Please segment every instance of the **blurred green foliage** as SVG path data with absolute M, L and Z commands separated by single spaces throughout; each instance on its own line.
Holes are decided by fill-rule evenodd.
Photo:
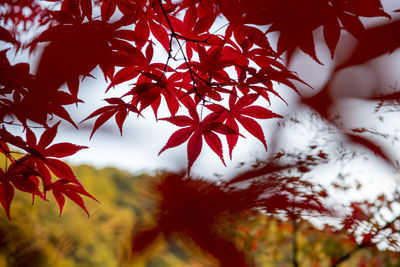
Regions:
M 150 248 L 139 255 L 131 254 L 130 249 L 133 233 L 156 223 L 155 217 L 158 197 L 152 186 L 163 177 L 162 172 L 151 176 L 146 174 L 136 175 L 113 168 L 97 169 L 87 165 L 73 167 L 75 174 L 88 191 L 98 199 L 100 204 L 88 198 L 84 199 L 90 214 L 89 219 L 83 210 L 67 199 L 62 216 L 58 216 L 58 207 L 51 193 L 47 195 L 49 203 L 37 198 L 32 206 L 32 199 L 28 194 L 17 191 L 11 207 L 11 222 L 7 219 L 3 209 L 0 213 L 0 266 L 24 267 L 37 266 L 67 267 L 82 266 L 110 267 L 119 266 L 148 267 L 168 266 L 175 267 L 217 266 L 214 260 L 201 251 L 195 244 L 184 238 L 177 240 L 166 240 L 162 237 Z M 298 251 L 297 259 L 300 266 L 328 266 L 333 258 L 342 256 L 357 245 L 354 241 L 349 240 L 344 233 L 335 232 L 333 228 L 317 229 L 306 221 L 299 221 L 296 233 L 292 222 L 283 221 L 252 211 L 245 214 L 238 214 L 221 224 L 221 231 L 254 260 L 257 266 L 292 266 L 293 256 L 292 250 L 294 233 L 296 236 Z M 354 254 L 342 266 L 400 266 L 400 258 L 398 253 L 379 251 L 375 249 L 363 249 Z
M 32 206 L 32 199 L 28 194 L 17 191 L 11 208 L 11 222 L 6 217 L 2 209 L 0 219 L 0 266 L 19 266 L 23 267 L 36 266 L 58 266 L 62 267 L 77 266 L 96 266 L 100 267 L 125 266 L 189 266 L 179 257 L 178 253 L 173 253 L 173 247 L 168 248 L 164 245 L 157 249 L 157 256 L 150 258 L 143 256 L 133 260 L 129 253 L 132 231 L 138 223 L 151 223 L 155 201 L 155 197 L 148 184 L 152 178 L 147 175 L 135 175 L 113 168 L 106 168 L 101 170 L 85 165 L 73 167 L 75 174 L 88 191 L 98 199 L 99 203 L 86 197 L 85 202 L 90 214 L 89 219 L 82 209 L 67 199 L 62 215 L 58 217 L 58 207 L 54 198 L 51 193 L 47 194 L 48 202 L 36 199 Z M 181 258 L 187 254 L 181 253 Z

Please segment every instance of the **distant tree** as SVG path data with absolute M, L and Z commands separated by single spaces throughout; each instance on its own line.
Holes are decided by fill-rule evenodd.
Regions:
M 174 174 L 158 189 L 166 202 L 161 202 L 160 226 L 143 237 L 142 245 L 134 245 L 134 251 L 145 247 L 159 232 L 182 231 L 227 266 L 232 266 L 230 261 L 222 256 L 235 249 L 211 232 L 211 227 L 219 215 L 227 211 L 235 213 L 243 209 L 260 209 L 277 214 L 284 214 L 296 222 L 304 213 L 330 214 L 321 201 L 327 194 L 301 179 L 301 174 L 308 173 L 311 168 L 328 157 L 321 147 L 313 146 L 310 153 L 299 153 L 299 157 L 284 153 L 276 153 L 271 159 L 254 164 L 253 169 L 237 176 L 221 186 L 206 182 L 196 182 L 189 177 L 191 168 L 202 151 L 204 141 L 225 165 L 223 141 L 227 144 L 230 159 L 240 138 L 249 134 L 258 139 L 267 151 L 267 141 L 258 119 L 282 119 L 281 115 L 270 110 L 271 98 L 277 98 L 286 103 L 278 89 L 277 84 L 285 85 L 298 93 L 302 103 L 312 108 L 323 119 L 332 125 L 352 142 L 368 149 L 393 166 L 393 160 L 376 143 L 365 138 L 363 134 L 377 133 L 365 128 L 344 128 L 330 112 L 330 107 L 336 100 L 331 91 L 333 81 L 343 69 L 360 64 L 397 49 L 400 45 L 398 34 L 400 23 L 383 10 L 380 0 L 309 0 L 299 1 L 283 0 L 201 0 L 196 1 L 146 0 L 57 0 L 41 1 L 5 0 L 0 5 L 0 40 L 3 48 L 0 52 L 0 152 L 7 160 L 0 172 L 0 201 L 8 217 L 15 190 L 23 191 L 46 200 L 48 190 L 52 192 L 62 213 L 66 196 L 87 212 L 82 196 L 94 198 L 76 178 L 70 167 L 60 159 L 70 156 L 87 147 L 64 142 L 54 144 L 60 123 L 69 123 L 79 128 L 64 106 L 80 103 L 81 79 L 92 76 L 94 68 L 99 67 L 108 83 L 107 91 L 128 81 L 132 85 L 119 97 L 105 98 L 107 105 L 85 115 L 83 121 L 95 119 L 90 138 L 107 121 L 114 118 L 121 135 L 128 115 L 142 116 L 144 110 L 151 109 L 156 119 L 168 122 L 180 128 L 169 137 L 159 153 L 187 143 L 187 174 Z M 316 95 L 308 98 L 301 96 L 298 88 L 309 84 L 288 68 L 296 51 L 301 50 L 319 64 L 323 64 L 315 51 L 314 32 L 320 29 L 323 33 L 323 40 L 329 50 L 332 59 L 336 59 L 336 47 L 342 35 L 348 33 L 358 40 L 358 44 L 348 59 L 334 65 L 325 85 Z M 372 225 L 370 231 L 362 233 L 360 248 L 369 244 L 381 231 L 363 207 L 366 203 L 353 203 L 350 219 L 344 221 L 344 227 L 351 232 L 366 218 Z M 35 73 L 31 72 L 32 62 L 13 64 L 11 58 L 22 50 L 32 53 L 43 48 Z M 200 197 L 195 201 L 201 208 L 210 207 L 194 215 L 190 207 L 175 206 L 177 199 L 185 198 L 187 192 L 194 192 L 186 197 Z M 399 92 L 381 95 L 377 91 L 369 98 L 383 105 L 399 103 Z M 202 236 L 187 225 L 170 222 L 190 214 L 197 218 L 193 223 L 203 222 Z M 363 22 L 376 17 L 386 18 L 386 24 L 366 29 Z M 10 126 L 23 128 L 24 136 L 17 135 L 10 130 Z M 169 117 L 158 113 L 161 105 L 168 107 Z M 179 209 L 177 217 L 172 218 L 165 210 Z M 237 253 L 237 263 L 247 264 L 242 254 Z M 40 138 L 34 133 L 33 128 L 43 129 Z M 238 206 L 232 207 L 227 204 L 230 198 Z M 227 248 L 225 252 L 219 251 L 218 244 Z M 246 189 L 240 187 L 240 183 L 250 183 Z M 272 35 L 279 32 L 275 45 Z M 277 136 L 271 136 L 269 142 L 274 143 Z M 394 220 L 385 229 L 394 227 Z M 286 157 L 291 158 L 290 164 L 284 161 Z M 203 197 L 206 204 L 198 203 Z M 292 264 L 298 266 L 295 257 Z

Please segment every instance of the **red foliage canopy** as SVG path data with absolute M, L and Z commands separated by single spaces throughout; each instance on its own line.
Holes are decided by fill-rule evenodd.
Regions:
M 125 120 L 130 113 L 140 114 L 151 107 L 157 119 L 160 105 L 167 105 L 171 116 L 160 119 L 180 127 L 168 140 L 160 152 L 187 143 L 188 173 L 203 148 L 203 140 L 224 163 L 222 139 L 227 141 L 230 158 L 239 139 L 245 134 L 239 124 L 267 148 L 267 142 L 258 120 L 283 117 L 266 108 L 271 96 L 284 100 L 276 89 L 276 84 L 284 84 L 297 92 L 295 82 L 304 83 L 297 75 L 286 68 L 281 55 L 285 54 L 288 63 L 297 47 L 320 63 L 315 51 L 313 31 L 322 26 L 326 44 L 333 58 L 340 35 L 346 31 L 361 41 L 352 58 L 337 69 L 362 62 L 399 47 L 397 21 L 366 31 L 360 18 L 371 17 L 391 17 L 383 10 L 380 0 L 310 0 L 304 1 L 278 0 L 185 0 L 179 1 L 163 0 L 63 0 L 33 1 L 7 0 L 0 3 L 0 39 L 5 48 L 0 53 L 0 153 L 4 154 L 10 164 L 0 174 L 0 201 L 8 216 L 15 188 L 46 199 L 46 191 L 52 191 L 62 211 L 66 196 L 86 210 L 81 195 L 93 197 L 85 191 L 68 166 L 58 159 L 74 154 L 84 147 L 68 143 L 52 144 L 60 122 L 56 117 L 77 127 L 64 106 L 79 103 L 80 80 L 99 67 L 109 85 L 106 91 L 127 81 L 134 83 L 121 97 L 106 98 L 107 105 L 87 115 L 85 121 L 96 118 L 91 136 L 107 121 L 114 117 L 121 134 Z M 26 48 L 31 52 L 46 44 L 34 75 L 28 63 L 11 64 L 7 56 L 8 52 Z M 325 116 L 330 97 L 322 91 L 322 97 L 303 100 Z M 34 28 L 41 32 L 27 44 L 21 41 L 22 32 L 28 28 Z M 8 128 L 9 124 L 22 126 L 26 133 L 25 138 L 11 133 Z M 270 44 L 270 32 L 280 32 L 275 50 Z M 43 127 L 44 131 L 38 142 L 31 127 Z M 154 52 L 164 50 L 166 57 L 162 61 Z M 380 38 L 379 48 L 375 38 Z M 61 88 L 66 83 L 68 91 Z

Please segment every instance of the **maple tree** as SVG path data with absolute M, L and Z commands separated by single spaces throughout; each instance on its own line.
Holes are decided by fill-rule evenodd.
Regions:
M 390 11 L 385 11 L 380 0 L 314 0 L 300 1 L 254 0 L 250 1 L 230 0 L 173 1 L 169 0 L 57 0 L 39 1 L 7 0 L 0 3 L 0 40 L 5 48 L 0 51 L 0 153 L 6 157 L 6 166 L 0 173 L 0 202 L 8 217 L 15 190 L 20 190 L 47 201 L 46 193 L 51 191 L 60 207 L 60 216 L 67 197 L 87 212 L 82 196 L 95 199 L 76 178 L 71 168 L 60 159 L 74 154 L 86 147 L 64 142 L 53 144 L 60 123 L 67 123 L 79 128 L 65 107 L 74 104 L 78 107 L 82 101 L 79 97 L 82 79 L 92 76 L 94 68 L 99 68 L 108 84 L 106 94 L 115 87 L 130 83 L 129 88 L 119 97 L 105 97 L 106 105 L 85 116 L 82 121 L 95 120 L 90 139 L 109 120 L 114 119 L 121 134 L 128 115 L 141 116 L 144 110 L 152 110 L 156 119 L 170 123 L 180 128 L 171 135 L 158 154 L 187 143 L 187 176 L 200 154 L 204 143 L 225 163 L 223 147 L 225 141 L 231 159 L 239 139 L 249 134 L 259 140 L 267 150 L 267 141 L 259 120 L 283 118 L 271 107 L 271 97 L 287 103 L 278 90 L 280 84 L 288 87 L 298 94 L 304 104 L 312 108 L 324 119 L 334 125 L 354 143 L 364 146 L 390 163 L 390 158 L 378 145 L 362 136 L 366 129 L 345 129 L 330 116 L 329 108 L 335 100 L 329 92 L 332 82 L 343 69 L 362 63 L 398 48 L 400 44 L 397 36 L 399 21 L 390 19 Z M 315 192 L 309 196 L 284 185 L 296 185 L 297 180 L 287 178 L 274 182 L 273 172 L 294 168 L 303 173 L 307 171 L 306 161 L 299 161 L 290 166 L 272 165 L 268 162 L 258 168 L 235 178 L 230 183 L 245 182 L 268 173 L 268 180 L 247 189 L 244 200 L 232 213 L 244 209 L 261 208 L 275 212 L 287 210 L 290 205 L 295 210 L 327 212 L 323 206 L 288 202 L 288 197 L 273 191 L 268 201 L 259 197 L 274 186 L 282 186 L 283 191 L 319 203 L 318 198 L 324 196 Z M 301 96 L 298 86 L 311 86 L 288 67 L 296 51 L 301 50 L 319 64 L 323 64 L 317 55 L 313 32 L 322 28 L 324 42 L 334 60 L 336 55 L 336 48 L 341 36 L 348 33 L 358 40 L 359 44 L 348 59 L 335 66 L 325 85 L 316 95 L 308 98 Z M 185 232 L 206 249 L 205 240 L 209 239 L 226 244 L 220 237 L 212 236 L 208 227 L 214 223 L 215 215 L 208 209 L 202 236 L 183 226 Z M 242 192 L 235 187 L 216 188 L 211 184 L 199 184 L 197 190 L 206 187 L 211 199 L 217 202 L 222 198 L 231 199 L 230 194 Z M 9 59 L 20 51 L 36 52 L 42 50 L 35 74 L 31 69 L 33 62 L 13 64 Z M 366 29 L 363 21 L 377 17 L 386 18 L 388 22 L 382 25 Z M 167 231 L 170 218 L 160 217 L 165 223 L 143 239 L 152 239 L 161 231 Z M 375 96 L 370 99 L 385 101 L 398 100 L 398 93 Z M 168 203 L 171 184 L 158 188 Z M 216 248 L 208 247 L 209 252 L 224 263 L 224 257 Z M 20 126 L 26 134 L 19 135 L 12 132 L 10 126 Z M 166 106 L 170 114 L 160 118 L 159 106 Z M 326 159 L 326 154 L 321 150 L 310 159 Z M 38 127 L 43 130 L 40 138 L 31 130 Z M 219 214 L 230 207 L 220 207 L 213 211 Z M 178 175 L 168 183 L 174 184 L 183 177 Z M 34 37 L 26 41 L 28 29 Z M 238 262 L 244 262 L 241 255 L 237 254 Z M 190 190 L 191 181 L 182 190 Z M 280 37 L 272 37 L 276 31 Z M 170 209 L 169 204 L 161 209 Z

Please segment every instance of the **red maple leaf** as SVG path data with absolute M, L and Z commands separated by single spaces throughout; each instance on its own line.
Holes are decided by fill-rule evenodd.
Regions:
M 70 181 L 63 179 L 61 179 L 45 186 L 44 190 L 47 191 L 52 190 L 53 195 L 57 202 L 60 210 L 59 216 L 61 216 L 65 202 L 65 195 L 74 202 L 84 210 L 89 217 L 89 213 L 87 209 L 81 196 L 79 195 L 84 195 L 91 198 L 96 201 L 98 201 L 94 197 L 85 190 L 82 186 L 70 183 Z
M 81 185 L 68 165 L 64 162 L 58 159 L 72 155 L 82 149 L 87 148 L 86 146 L 80 146 L 69 143 L 59 143 L 51 145 L 57 133 L 59 123 L 48 129 L 41 135 L 41 137 L 38 142 L 35 135 L 29 128 L 26 131 L 26 141 L 27 147 L 24 149 L 29 153 L 19 160 L 20 163 L 33 169 L 38 172 L 39 176 L 43 179 L 43 184 L 51 183 L 52 178 L 49 171 L 50 171 L 59 178 L 67 180 L 78 185 Z
M 10 206 L 14 196 L 14 188 L 6 177 L 4 171 L 0 169 L 0 202 L 4 209 L 6 213 L 9 220 L 10 220 Z
M 121 134 L 122 136 L 122 128 L 127 116 L 129 112 L 134 112 L 140 114 L 139 110 L 132 104 L 128 104 L 120 98 L 108 98 L 103 100 L 112 105 L 102 107 L 98 109 L 88 116 L 88 117 L 81 121 L 82 122 L 95 117 L 99 116 L 96 121 L 92 130 L 90 137 L 91 138 L 98 128 L 101 126 L 113 116 L 115 115 L 115 120 L 119 128 Z
M 226 136 L 229 148 L 230 159 L 232 156 L 232 152 L 237 143 L 239 135 L 239 129 L 238 122 L 251 134 L 263 143 L 263 145 L 267 151 L 267 146 L 262 128 L 257 121 L 251 118 L 263 119 L 282 118 L 282 116 L 271 111 L 263 107 L 252 104 L 258 99 L 258 94 L 251 94 L 245 95 L 240 98 L 236 95 L 236 90 L 233 90 L 229 99 L 229 109 L 217 104 L 206 105 L 207 107 L 214 112 L 220 114 L 219 120 L 226 123 L 225 124 L 238 133 Z
M 218 121 L 219 113 L 211 113 L 202 120 L 201 121 L 195 107 L 194 101 L 187 101 L 186 107 L 188 108 L 190 117 L 182 115 L 159 119 L 167 121 L 175 125 L 183 128 L 178 130 L 172 134 L 164 147 L 160 150 L 159 155 L 167 149 L 178 146 L 189 140 L 187 148 L 188 162 L 188 171 L 190 174 L 190 170 L 193 164 L 198 157 L 201 151 L 203 143 L 203 138 L 212 150 L 221 160 L 225 166 L 225 162 L 223 158 L 223 150 L 221 141 L 219 137 L 216 133 L 227 135 L 234 135 L 238 133 L 235 130 Z

